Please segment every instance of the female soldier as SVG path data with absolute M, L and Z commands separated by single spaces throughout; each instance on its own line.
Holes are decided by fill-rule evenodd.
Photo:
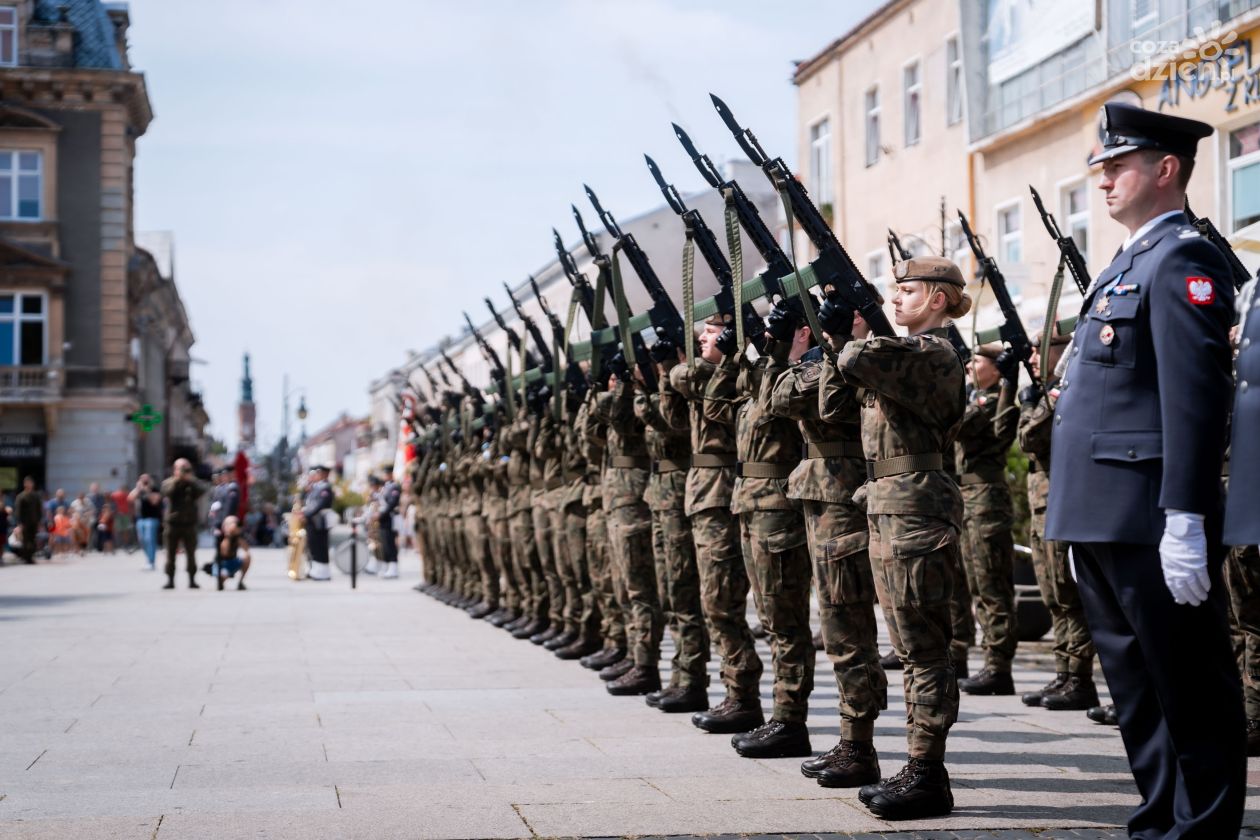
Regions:
M 896 322 L 908 330 L 908 337 L 881 337 L 846 343 L 838 357 L 824 366 L 821 399 L 837 387 L 855 386 L 862 389 L 861 431 L 869 478 L 864 488 L 870 531 L 869 549 L 877 592 L 895 650 L 904 664 L 903 679 L 907 711 L 908 764 L 895 776 L 859 789 L 859 799 L 885 820 L 947 815 L 954 805 L 944 758 L 947 734 L 958 713 L 958 689 L 948 650 L 951 637 L 949 608 L 963 512 L 960 491 L 943 467 L 965 407 L 964 371 L 943 327 L 948 320 L 966 315 L 971 305 L 960 270 L 946 258 L 922 257 L 899 263 L 894 273 L 897 284 L 893 298 Z M 844 336 L 843 322 L 853 317 L 830 300 L 819 311 L 823 331 Z

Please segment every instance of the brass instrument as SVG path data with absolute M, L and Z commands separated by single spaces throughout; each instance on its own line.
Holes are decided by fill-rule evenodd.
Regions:
M 291 580 L 303 580 L 306 576 L 306 568 L 305 559 L 307 536 L 300 497 L 295 503 L 289 517 L 289 562 L 288 575 Z

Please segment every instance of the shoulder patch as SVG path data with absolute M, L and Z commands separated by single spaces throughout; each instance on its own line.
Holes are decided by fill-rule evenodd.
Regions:
M 1186 282 L 1188 299 L 1191 304 L 1202 306 L 1209 305 L 1215 302 L 1216 298 L 1214 286 L 1210 278 L 1199 276 L 1188 276 Z
M 817 383 L 820 379 L 823 365 L 819 362 L 811 362 L 798 365 L 797 377 L 800 384 L 805 386 L 809 386 Z

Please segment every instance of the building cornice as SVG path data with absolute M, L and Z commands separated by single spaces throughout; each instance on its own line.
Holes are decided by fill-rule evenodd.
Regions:
M 79 107 L 95 104 L 121 104 L 126 106 L 134 135 L 143 135 L 153 118 L 153 114 L 144 74 L 130 71 L 77 68 L 41 68 L 20 66 L 0 70 L 0 99 L 11 103 L 24 102 L 36 107 Z
M 845 52 L 858 40 L 882 26 L 887 20 L 918 0 L 888 0 L 865 18 L 857 23 L 849 32 L 835 40 L 821 51 L 797 65 L 792 78 L 793 83 L 798 86 L 825 66 Z

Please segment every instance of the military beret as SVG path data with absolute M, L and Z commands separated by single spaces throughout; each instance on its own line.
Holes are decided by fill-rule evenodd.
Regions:
M 944 257 L 922 256 L 899 262 L 894 270 L 894 278 L 899 282 L 917 280 L 945 283 L 965 288 L 966 284 L 961 271 L 952 261 Z
M 1088 159 L 1088 165 L 1092 166 L 1139 149 L 1153 149 L 1193 159 L 1196 153 L 1198 141 L 1212 134 L 1214 129 L 1205 122 L 1170 115 L 1119 102 L 1111 102 L 1101 106 L 1100 139 L 1103 148 Z
M 990 343 L 978 345 L 974 351 L 975 355 L 994 360 L 1000 355 L 1004 348 L 1001 342 L 990 342 Z

